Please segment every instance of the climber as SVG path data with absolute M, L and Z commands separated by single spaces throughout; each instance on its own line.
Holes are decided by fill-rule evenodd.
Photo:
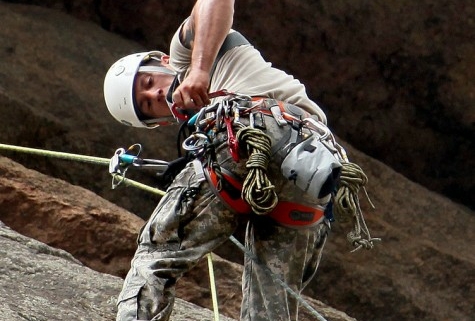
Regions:
M 269 143 L 264 147 L 280 151 L 279 142 L 290 148 L 305 140 L 302 119 L 311 119 L 325 127 L 326 116 L 319 106 L 308 98 L 304 85 L 287 73 L 271 66 L 241 34 L 232 29 L 234 0 L 198 0 L 192 10 L 191 14 L 180 26 L 171 41 L 169 55 L 159 51 L 142 52 L 123 57 L 111 66 L 104 79 L 104 94 L 107 108 L 115 119 L 126 125 L 143 128 L 151 128 L 194 119 L 204 106 L 214 113 L 213 125 L 224 131 L 216 133 L 229 148 L 218 146 L 213 150 L 208 149 L 192 161 L 177 175 L 140 233 L 138 247 L 118 300 L 117 320 L 168 320 L 173 309 L 176 281 L 204 256 L 226 241 L 237 228 L 239 214 L 227 202 L 225 196 L 231 197 L 231 190 L 240 188 L 250 171 L 245 167 L 252 157 L 243 154 L 244 139 L 239 141 L 239 151 L 231 149 L 231 138 L 238 140 L 236 126 L 238 114 L 232 117 L 232 111 L 259 109 L 256 114 L 250 113 L 254 119 L 241 119 L 246 128 L 252 128 L 260 141 Z M 268 156 L 268 190 L 272 204 L 263 209 L 249 203 L 256 200 L 251 196 L 241 209 L 249 212 L 246 233 L 246 247 L 260 259 L 258 263 L 245 256 L 243 279 L 243 297 L 240 320 L 298 320 L 298 302 L 286 294 L 259 265 L 263 264 L 299 294 L 315 275 L 330 228 L 330 219 L 324 213 L 331 196 L 335 172 L 331 171 L 326 187 L 313 193 L 305 193 L 296 185 L 297 181 L 283 175 L 280 168 L 284 155 Z M 281 215 L 294 213 L 297 227 L 278 221 Z M 227 94 L 223 90 L 243 94 L 230 97 L 214 97 Z M 332 169 L 338 169 L 338 161 L 330 161 Z M 194 144 L 204 137 L 197 135 Z M 221 185 L 233 185 L 227 189 Z M 215 182 L 223 178 L 220 185 Z M 221 190 L 229 191 L 226 196 Z

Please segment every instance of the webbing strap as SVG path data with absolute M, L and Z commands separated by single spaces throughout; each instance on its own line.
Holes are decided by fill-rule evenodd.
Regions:
M 155 72 L 162 73 L 175 76 L 176 74 L 177 73 L 173 71 L 168 68 L 162 66 L 148 65 L 146 66 L 140 66 L 138 70 L 138 72 L 142 72 L 147 73 Z
M 226 37 L 221 47 L 218 52 L 217 56 L 213 64 L 210 74 L 212 76 L 220 59 L 224 56 L 225 53 L 234 48 L 238 46 L 244 45 L 248 45 L 250 44 L 248 40 L 240 33 L 236 31 L 229 33 Z
M 269 213 L 269 216 L 282 225 L 290 228 L 309 227 L 314 226 L 321 223 L 324 219 L 324 212 L 325 208 L 322 206 L 311 207 L 291 202 L 284 201 L 280 201 L 271 213 Z

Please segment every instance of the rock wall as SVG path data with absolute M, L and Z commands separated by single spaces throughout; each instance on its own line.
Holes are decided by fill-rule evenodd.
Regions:
M 116 309 L 115 305 L 117 294 L 121 290 L 122 280 L 114 276 L 97 272 L 86 267 L 65 251 L 53 248 L 45 244 L 17 233 L 0 222 L 0 293 L 3 298 L 0 302 L 1 320 L 39 320 L 62 321 L 66 318 L 71 321 L 107 321 L 115 319 Z M 172 318 L 176 321 L 193 321 L 212 320 L 213 312 L 177 298 Z M 224 316 L 220 316 L 220 320 L 229 321 L 233 320 Z

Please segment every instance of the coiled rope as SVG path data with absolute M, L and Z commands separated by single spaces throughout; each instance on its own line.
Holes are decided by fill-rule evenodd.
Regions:
M 373 248 L 374 244 L 373 241 L 380 241 L 381 239 L 371 237 L 370 233 L 365 221 L 360 205 L 358 194 L 362 187 L 371 206 L 374 207 L 364 187 L 368 181 L 368 178 L 361 168 L 357 164 L 349 162 L 342 162 L 342 167 L 340 177 L 340 186 L 334 198 L 334 211 L 338 221 L 345 222 L 352 218 L 354 226 L 352 231 L 347 234 L 347 239 L 355 248 L 352 252 L 356 251 L 362 248 L 369 249 Z
M 254 212 L 259 215 L 269 214 L 274 209 L 278 202 L 278 197 L 275 191 L 275 187 L 270 181 L 266 174 L 271 155 L 271 147 L 272 143 L 270 137 L 261 130 L 249 127 L 244 127 L 239 130 L 236 136 L 240 146 L 246 147 L 247 152 L 249 157 L 246 163 L 246 167 L 249 171 L 244 181 L 241 196 L 251 207 Z

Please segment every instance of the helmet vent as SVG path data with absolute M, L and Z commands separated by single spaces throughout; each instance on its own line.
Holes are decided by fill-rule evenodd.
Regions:
M 125 71 L 125 67 L 122 65 L 120 65 L 116 67 L 115 70 L 115 76 L 117 76 L 121 74 Z

